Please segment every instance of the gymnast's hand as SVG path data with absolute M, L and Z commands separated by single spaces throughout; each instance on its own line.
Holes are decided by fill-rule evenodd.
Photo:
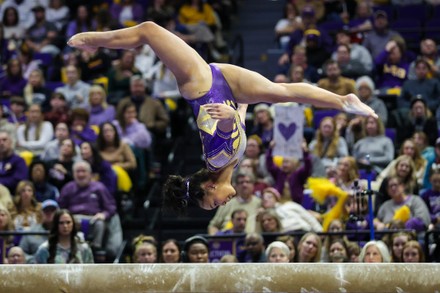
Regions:
M 211 117 L 211 118 L 221 120 L 230 120 L 234 119 L 236 112 L 233 108 L 225 104 L 221 103 L 214 103 L 212 104 L 206 104 L 203 106 L 207 112 Z
M 88 44 L 86 44 L 87 35 L 88 33 L 86 32 L 84 33 L 82 33 L 76 34 L 70 38 L 68 42 L 67 43 L 69 46 L 83 50 L 87 52 L 94 53 L 98 48 L 98 47 Z
M 357 96 L 353 94 L 350 94 L 346 96 L 345 95 L 342 110 L 348 113 L 360 115 L 365 116 L 370 116 L 378 119 L 378 115 L 374 112 L 375 111 L 365 104 L 361 102 Z

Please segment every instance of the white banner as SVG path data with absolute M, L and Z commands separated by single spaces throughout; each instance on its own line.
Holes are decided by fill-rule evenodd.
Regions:
M 304 117 L 303 108 L 294 103 L 283 103 L 274 105 L 274 136 L 275 145 L 273 151 L 273 156 L 280 156 L 288 158 L 293 158 L 302 159 L 303 155 L 302 147 L 303 137 L 303 131 Z

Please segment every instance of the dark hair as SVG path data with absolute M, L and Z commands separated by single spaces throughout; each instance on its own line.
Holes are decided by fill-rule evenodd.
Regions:
M 19 21 L 19 16 L 18 12 L 16 8 L 12 6 L 8 6 L 4 11 L 2 22 L 5 27 L 8 26 L 14 26 L 18 25 Z M 8 10 L 12 10 L 14 12 L 15 16 L 15 21 L 12 23 L 7 23 L 7 14 Z
M 76 108 L 72 110 L 70 117 L 70 123 L 68 124 L 72 125 L 75 119 L 83 120 L 87 122 L 85 123 L 88 124 L 90 116 L 89 112 L 85 109 L 81 108 Z
M 63 139 L 60 143 L 60 148 L 61 146 L 62 145 L 64 141 L 68 140 L 71 141 L 72 145 L 72 158 L 76 156 L 77 155 L 76 150 L 76 145 L 75 141 L 71 138 L 67 138 Z
M 207 181 L 212 177 L 212 173 L 206 169 L 202 169 L 186 178 L 176 175 L 169 176 L 163 187 L 163 208 L 173 210 L 180 215 L 185 215 L 187 206 L 189 202 L 194 202 L 199 206 L 205 195 L 205 190 L 201 188 L 201 184 Z
M 180 260 L 182 248 L 180 244 L 176 239 L 172 238 L 170 238 L 161 243 L 160 258 L 160 262 L 164 263 L 163 256 L 163 249 L 165 245 L 169 243 L 173 243 L 177 247 L 179 255 L 179 262 Z
M 248 212 L 244 209 L 243 208 L 239 208 L 234 210 L 233 211 L 231 214 L 231 219 L 233 219 L 236 214 L 243 213 L 243 212 L 246 213 L 247 217 L 248 216 Z
M 187 263 L 189 262 L 188 253 L 188 252 L 190 248 L 193 244 L 199 243 L 203 244 L 207 249 L 209 254 L 209 244 L 208 240 L 205 237 L 197 235 L 186 239 L 181 252 L 181 258 L 182 262 Z
M 45 162 L 39 159 L 35 160 L 33 160 L 29 167 L 29 178 L 32 182 L 33 181 L 32 174 L 33 168 L 38 165 L 44 166 L 43 167 L 45 176 L 45 180 L 47 180 L 49 175 L 48 172 L 48 168 Z
M 92 154 L 92 159 L 94 159 L 90 162 L 88 162 L 93 170 L 95 166 L 98 169 L 100 169 L 101 164 L 102 166 L 103 159 L 97 148 L 91 142 L 85 141 L 80 144 L 80 148 L 83 144 L 87 144 L 90 146 Z
M 131 107 L 135 107 L 136 110 L 136 108 L 135 104 L 130 100 L 124 100 L 120 102 L 117 108 L 116 120 L 118 121 L 122 131 L 124 134 L 126 131 L 126 126 L 127 126 L 125 122 L 124 115 L 127 109 Z
M 105 122 L 101 124 L 99 128 L 99 132 L 97 140 L 97 146 L 98 150 L 103 151 L 107 146 L 107 142 L 105 141 L 103 128 L 104 128 L 105 125 L 110 125 L 113 129 L 115 133 L 115 135 L 112 144 L 115 148 L 119 148 L 121 140 L 119 134 L 115 125 L 109 122 Z
M 70 235 L 70 242 L 71 246 L 69 255 L 67 263 L 80 263 L 80 260 L 76 258 L 77 246 L 77 238 L 76 240 L 77 230 L 75 220 L 72 213 L 66 209 L 61 209 L 56 212 L 54 216 L 52 228 L 51 228 L 48 240 L 49 245 L 48 249 L 49 253 L 48 263 L 55 263 L 55 261 L 57 246 L 59 240 L 58 235 L 59 237 L 59 225 L 60 217 L 65 214 L 69 215 L 73 222 L 73 226 L 72 231 Z

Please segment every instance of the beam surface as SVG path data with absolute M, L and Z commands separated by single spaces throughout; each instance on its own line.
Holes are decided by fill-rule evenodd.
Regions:
M 358 263 L 335 264 L 322 263 L 312 264 L 215 264 L 94 264 L 84 265 L 80 264 L 68 265 L 0 265 L 0 293 L 49 293 L 56 292 L 65 293 L 82 292 L 106 293 L 175 292 L 415 292 L 419 293 L 428 292 L 440 292 L 440 264 L 362 264 Z

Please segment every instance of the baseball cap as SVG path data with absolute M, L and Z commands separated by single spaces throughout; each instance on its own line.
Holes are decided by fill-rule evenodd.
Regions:
M 49 199 L 48 199 L 42 202 L 42 208 L 43 210 L 49 207 L 52 207 L 56 209 L 59 209 L 59 205 L 58 204 L 55 200 Z
M 382 17 L 387 18 L 388 18 L 387 13 L 383 10 L 377 10 L 374 14 L 374 18 Z

